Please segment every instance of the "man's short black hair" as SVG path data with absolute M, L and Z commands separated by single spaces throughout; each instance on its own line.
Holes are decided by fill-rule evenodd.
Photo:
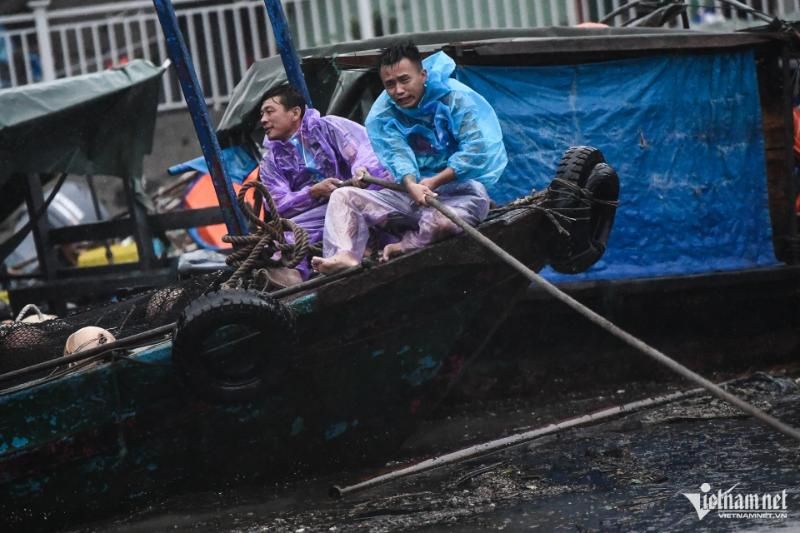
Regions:
M 379 59 L 379 67 L 389 66 L 397 64 L 404 58 L 408 59 L 422 70 L 422 59 L 418 48 L 412 41 L 404 41 L 392 45 L 382 50 Z
M 301 107 L 301 117 L 305 110 L 305 100 L 301 95 L 294 87 L 287 83 L 285 83 L 274 87 L 267 91 L 262 98 L 262 103 L 271 98 L 275 98 L 277 100 L 288 110 L 294 107 Z

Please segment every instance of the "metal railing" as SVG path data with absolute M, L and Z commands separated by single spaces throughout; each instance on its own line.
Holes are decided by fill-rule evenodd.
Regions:
M 16 86 L 68 76 L 90 73 L 121 64 L 134 57 L 142 57 L 159 64 L 168 58 L 164 41 L 151 0 L 134 0 L 66 9 L 49 10 L 50 0 L 35 0 L 28 3 L 31 13 L 0 17 L 0 87 Z M 448 29 L 501 28 L 570 25 L 600 19 L 629 0 L 282 0 L 297 45 L 301 48 L 390 34 Z M 218 109 L 227 101 L 234 86 L 252 62 L 276 53 L 274 39 L 262 0 L 240 0 L 225 3 L 206 0 L 172 0 L 209 105 Z M 800 0 L 742 0 L 747 4 L 781 17 L 800 11 Z M 164 77 L 161 110 L 180 108 L 184 105 L 175 76 L 170 72 Z M 710 0 L 690 1 L 692 17 L 702 16 L 702 10 L 715 3 Z M 735 12 L 717 7 L 713 14 L 740 20 Z M 628 17 L 621 15 L 611 22 L 618 25 Z
M 720 0 L 685 0 L 690 18 L 694 23 L 703 23 L 727 21 L 729 27 L 738 28 L 758 22 L 757 18 L 752 15 L 736 9 L 730 4 L 726 4 Z M 758 10 L 780 18 L 796 18 L 800 13 L 800 0 L 739 0 L 739 2 Z M 579 16 L 582 20 L 599 21 L 615 10 L 634 0 L 577 0 Z M 628 13 L 622 12 L 607 22 L 612 25 L 618 26 L 628 19 Z

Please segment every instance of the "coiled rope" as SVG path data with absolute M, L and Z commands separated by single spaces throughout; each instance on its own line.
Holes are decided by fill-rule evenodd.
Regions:
M 314 252 L 318 249 L 310 245 L 307 231 L 289 219 L 280 216 L 274 201 L 266 187 L 259 181 L 250 181 L 242 186 L 237 196 L 240 208 L 250 222 L 252 233 L 243 236 L 227 235 L 222 237 L 223 242 L 234 245 L 234 250 L 226 259 L 226 263 L 237 269 L 222 286 L 226 288 L 241 288 L 251 279 L 266 284 L 266 273 L 264 269 L 271 267 L 280 267 L 295 268 L 310 252 Z M 253 206 L 246 201 L 246 194 L 251 189 L 255 190 Z M 287 242 L 285 232 L 293 232 L 294 243 Z M 263 219 L 259 216 L 260 207 L 264 203 L 266 207 Z M 279 259 L 272 259 L 279 252 Z

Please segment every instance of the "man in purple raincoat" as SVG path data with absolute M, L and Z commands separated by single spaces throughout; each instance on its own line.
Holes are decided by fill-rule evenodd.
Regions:
M 265 152 L 260 163 L 259 178 L 269 190 L 281 216 L 292 220 L 308 232 L 310 244 L 321 241 L 328 200 L 332 192 L 345 180 L 351 179 L 358 171 L 389 179 L 387 173 L 377 160 L 363 126 L 342 117 L 332 116 L 321 117 L 318 111 L 306 107 L 302 96 L 290 85 L 280 85 L 268 91 L 262 100 L 260 123 L 265 132 L 264 144 Z M 276 285 L 289 286 L 308 279 L 310 271 L 308 261 L 303 260 L 296 269 L 274 268 L 270 270 L 270 278 Z

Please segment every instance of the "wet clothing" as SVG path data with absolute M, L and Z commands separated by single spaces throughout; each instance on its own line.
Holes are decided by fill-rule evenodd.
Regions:
M 378 161 L 371 147 L 364 127 L 350 120 L 335 116 L 321 117 L 317 110 L 306 108 L 300 128 L 293 138 L 287 141 L 271 140 L 265 137 L 264 144 L 265 152 L 260 163 L 259 177 L 270 192 L 280 215 L 285 218 L 290 218 L 308 232 L 310 244 L 321 241 L 327 202 L 327 198 L 315 198 L 310 195 L 310 187 L 326 178 L 351 179 L 356 170 L 363 167 L 376 177 L 389 177 Z M 298 267 L 304 279 L 308 278 L 309 271 L 308 264 L 304 261 Z M 290 243 L 293 238 L 291 233 L 287 233 Z
M 468 87 L 450 77 L 456 65 L 446 54 L 440 52 L 425 59 L 422 64 L 428 73 L 425 91 L 419 105 L 411 109 L 400 108 L 385 91 L 377 99 L 366 120 L 367 131 L 378 158 L 398 182 L 408 175 L 414 176 L 418 182 L 449 167 L 455 171 L 455 180 L 436 188 L 437 198 L 471 224 L 476 225 L 487 216 L 490 202 L 485 186 L 497 182 L 506 167 L 507 157 L 498 120 L 494 111 L 485 99 Z M 407 194 L 384 190 L 371 192 L 340 188 L 331 197 L 331 208 L 326 220 L 323 239 L 324 255 L 328 257 L 344 251 L 360 258 L 366 245 L 367 228 L 392 223 L 404 224 L 408 227 L 400 241 L 404 252 L 419 248 L 462 230 L 433 208 L 419 206 Z
M 323 230 L 328 203 L 324 203 L 299 214 L 290 219 L 301 227 L 306 230 L 309 238 L 309 244 L 315 244 L 322 240 Z M 310 261 L 306 258 L 299 263 L 295 268 L 300 272 L 303 280 L 307 280 L 311 274 Z M 288 243 L 294 243 L 294 234 L 291 232 L 285 232 L 284 237 Z
M 418 249 L 462 230 L 437 210 L 416 204 L 407 193 L 385 189 L 377 191 L 349 188 L 336 190 L 331 196 L 328 214 L 325 220 L 324 246 L 323 255 L 329 257 L 341 251 L 348 251 L 359 257 L 363 255 L 369 236 L 369 227 L 407 228 L 399 241 L 404 251 Z M 488 215 L 490 200 L 485 188 L 480 182 L 468 180 L 464 182 L 453 181 L 437 188 L 438 200 L 449 207 L 469 224 L 476 225 Z

